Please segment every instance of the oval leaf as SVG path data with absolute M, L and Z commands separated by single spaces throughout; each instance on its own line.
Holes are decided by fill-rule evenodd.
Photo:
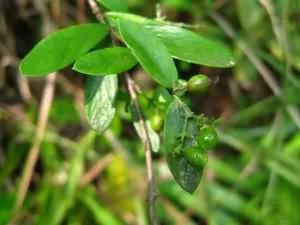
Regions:
M 87 82 L 85 88 L 85 106 L 84 106 L 87 119 L 92 128 L 96 130 L 98 133 L 102 133 L 109 125 L 114 117 L 116 110 L 114 106 L 114 102 L 117 91 L 117 75 L 110 75 L 103 77 L 95 77 L 87 76 Z
M 127 46 L 131 49 L 133 53 L 144 69 L 152 78 L 165 87 L 172 88 L 176 82 L 178 78 L 177 71 L 174 62 L 171 57 L 167 49 L 161 41 L 151 32 L 147 30 L 140 25 L 120 18 L 119 27 L 121 35 Z
M 191 193 L 195 191 L 200 181 L 202 174 L 202 170 L 190 164 L 185 157 L 183 157 L 182 151 L 193 145 L 197 145 L 196 137 L 198 130 L 197 123 L 190 118 L 188 114 L 190 111 L 188 107 L 176 97 L 173 101 L 169 106 L 167 111 L 165 124 L 164 131 L 164 151 L 167 161 L 169 167 L 175 179 L 180 186 L 186 191 Z M 181 135 L 185 136 L 183 143 L 181 141 Z
M 184 29 L 178 26 L 158 24 L 152 24 L 150 25 L 145 25 L 146 28 L 150 30 L 158 36 L 163 42 L 173 57 L 178 59 L 192 63 L 213 67 L 231 67 L 235 64 L 231 50 L 222 43 L 218 41 L 213 40 L 206 38 L 186 29 Z
M 97 2 L 98 2 L 108 9 L 113 11 L 126 12 L 128 11 L 128 6 L 126 0 L 97 0 Z
M 38 43 L 28 54 L 22 61 L 20 66 L 20 70 L 24 75 L 31 76 L 41 76 L 46 75 L 49 73 L 54 72 L 70 64 L 82 55 L 86 53 L 93 47 L 101 40 L 105 37 L 108 32 L 108 27 L 103 24 L 82 24 L 80 25 L 72 26 L 56 32 L 52 33 L 47 37 Z
M 137 62 L 136 58 L 132 55 L 131 51 L 127 48 L 117 47 L 109 48 L 92 52 L 88 54 L 83 56 L 77 60 L 73 68 L 75 70 L 82 73 L 90 75 L 98 75 L 102 76 L 107 75 L 120 73 L 128 70 L 134 66 Z
M 118 20 L 126 20 L 135 23 L 139 24 L 149 30 L 162 40 L 165 45 L 172 56 L 173 57 L 185 61 L 192 63 L 214 67 L 231 67 L 235 64 L 232 52 L 227 46 L 222 43 L 218 41 L 209 39 L 193 32 L 189 30 L 173 25 L 169 23 L 150 19 L 143 17 L 127 13 L 122 13 L 110 12 L 105 15 L 112 26 L 116 26 Z

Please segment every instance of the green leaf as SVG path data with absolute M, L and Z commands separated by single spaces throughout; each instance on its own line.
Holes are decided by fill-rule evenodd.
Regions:
M 186 29 L 180 28 L 182 27 L 172 25 L 156 24 L 149 24 L 144 27 L 157 35 L 163 42 L 172 56 L 175 58 L 192 63 L 213 67 L 231 67 L 235 64 L 231 50 L 222 43 L 218 41 L 213 40 L 206 38 Z
M 97 2 L 98 2 L 108 9 L 113 11 L 126 12 L 128 11 L 128 5 L 126 1 L 127 0 L 97 0 Z
M 191 31 L 172 24 L 167 22 L 158 21 L 135 15 L 127 13 L 122 13 L 110 12 L 105 15 L 111 25 L 116 27 L 119 20 L 126 20 L 144 27 L 149 30 L 162 40 L 165 45 L 172 56 L 172 57 L 188 62 L 203 65 L 214 67 L 231 67 L 235 64 L 232 52 L 228 47 L 219 41 L 209 39 Z
M 152 78 L 165 87 L 172 88 L 175 84 L 178 78 L 177 71 L 174 62 L 171 57 L 167 49 L 161 41 L 151 32 L 147 30 L 140 25 L 135 23 L 133 23 L 124 19 L 120 19 L 119 24 L 120 32 L 123 39 L 127 45 L 132 51 L 144 69 Z
M 151 144 L 152 151 L 156 153 L 159 152 L 160 146 L 160 140 L 159 136 L 152 128 L 151 124 L 149 120 L 146 120 L 145 122 L 149 137 Z M 131 105 L 132 117 L 134 127 L 136 131 L 140 138 L 142 135 L 142 131 L 138 116 L 136 111 L 133 105 Z
M 59 31 L 52 33 L 47 37 L 38 43 L 25 57 L 22 61 L 20 66 L 20 70 L 24 75 L 31 76 L 42 76 L 58 70 L 70 64 L 82 55 L 86 53 L 108 34 L 108 27 L 103 24 L 82 24 L 69 27 Z
M 200 181 L 202 174 L 202 169 L 192 166 L 183 155 L 183 151 L 184 151 L 189 147 L 197 144 L 196 140 L 196 136 L 198 133 L 198 128 L 197 124 L 190 116 L 191 112 L 187 106 L 176 97 L 175 96 L 173 102 L 169 106 L 167 111 L 165 124 L 164 131 L 164 151 L 167 161 L 169 167 L 175 179 L 180 186 L 186 191 L 191 193 L 195 191 Z M 181 139 L 183 134 L 184 138 L 182 141 Z
M 114 106 L 114 102 L 117 91 L 118 86 L 117 85 L 117 75 L 111 75 L 103 77 L 92 77 L 88 76 L 86 85 L 85 90 L 85 111 L 87 119 L 92 128 L 96 130 L 98 133 L 102 133 L 109 125 L 114 117 L 116 110 Z
M 75 70 L 82 73 L 90 75 L 101 76 L 120 73 L 128 70 L 134 66 L 137 62 L 136 58 L 132 55 L 131 51 L 127 48 L 117 47 L 112 48 L 108 48 L 101 50 L 95 51 L 83 56 L 77 60 L 73 68 Z
M 119 19 L 122 19 L 130 21 L 136 23 L 145 25 L 146 24 L 155 24 L 160 23 L 162 22 L 158 21 L 144 17 L 135 14 L 127 13 L 111 12 L 107 12 L 105 15 L 109 23 L 112 27 L 117 27 L 118 25 Z

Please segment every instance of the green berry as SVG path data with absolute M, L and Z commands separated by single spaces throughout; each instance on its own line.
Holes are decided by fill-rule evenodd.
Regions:
M 208 159 L 207 154 L 205 150 L 199 146 L 192 146 L 184 150 L 184 155 L 188 162 L 194 166 L 200 168 L 201 168 L 206 164 Z
M 164 123 L 164 119 L 162 115 L 158 113 L 157 113 L 153 115 L 150 122 L 151 122 L 151 126 L 154 131 L 159 132 L 162 130 Z
M 192 93 L 203 93 L 207 91 L 211 83 L 211 80 L 205 75 L 199 74 L 201 75 L 196 75 L 194 76 L 188 81 L 187 86 L 187 90 Z
M 197 142 L 199 146 L 200 146 L 206 150 L 214 149 L 213 148 L 217 146 L 218 140 L 218 136 L 214 127 L 210 126 L 206 126 L 202 128 L 201 127 L 199 134 L 197 138 Z

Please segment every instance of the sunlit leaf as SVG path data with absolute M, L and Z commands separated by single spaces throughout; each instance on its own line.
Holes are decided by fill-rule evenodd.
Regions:
M 112 48 L 108 48 L 101 50 L 95 51 L 83 56 L 77 60 L 73 68 L 75 70 L 82 73 L 90 75 L 101 76 L 120 73 L 128 70 L 134 66 L 137 62 L 136 58 L 132 55 L 131 51 L 127 48 L 117 47 Z
M 107 18 L 112 26 L 117 27 L 118 20 L 125 20 L 142 26 L 153 33 L 162 40 L 165 45 L 172 56 L 173 57 L 187 62 L 214 67 L 231 67 L 235 64 L 232 52 L 226 45 L 219 41 L 208 38 L 186 29 L 176 25 L 161 21 L 154 20 L 139 16 L 127 13 L 118 13 L 112 12 L 106 14 Z
M 44 39 L 37 44 L 25 57 L 22 61 L 20 66 L 20 70 L 24 75 L 31 76 L 41 76 L 46 75 L 49 73 L 54 72 L 70 64 L 82 55 L 86 53 L 100 41 L 105 37 L 108 32 L 108 27 L 103 24 L 82 24 L 69 27 L 56 32 L 52 33 Z
M 124 19 L 120 19 L 119 24 L 121 35 L 123 39 L 127 45 L 132 51 L 146 72 L 155 80 L 163 86 L 169 88 L 173 87 L 178 77 L 177 71 L 174 63 L 168 51 L 162 42 L 151 32 L 147 30 L 140 25 L 126 20 Z
M 209 39 L 203 36 L 201 36 L 191 31 L 182 28 L 178 26 L 170 25 L 162 25 L 164 24 L 157 25 L 151 24 L 153 25 L 146 25 L 145 27 L 150 30 L 158 36 L 163 42 L 166 46 L 171 55 L 175 58 L 192 63 L 214 67 L 231 67 L 235 64 L 231 50 L 222 43 L 218 41 Z

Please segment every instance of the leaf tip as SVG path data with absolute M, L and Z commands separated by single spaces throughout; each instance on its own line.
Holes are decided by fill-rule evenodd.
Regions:
M 228 67 L 232 67 L 235 66 L 236 63 L 234 59 L 231 59 L 228 63 L 227 65 Z
M 194 184 L 188 184 L 177 180 L 178 183 L 183 190 L 191 194 L 193 194 L 196 190 L 198 186 L 199 183 L 198 182 Z
M 31 74 L 28 70 L 27 66 L 26 65 L 26 57 L 22 60 L 21 61 L 19 66 L 19 70 L 20 74 L 27 77 L 34 76 L 34 74 Z

